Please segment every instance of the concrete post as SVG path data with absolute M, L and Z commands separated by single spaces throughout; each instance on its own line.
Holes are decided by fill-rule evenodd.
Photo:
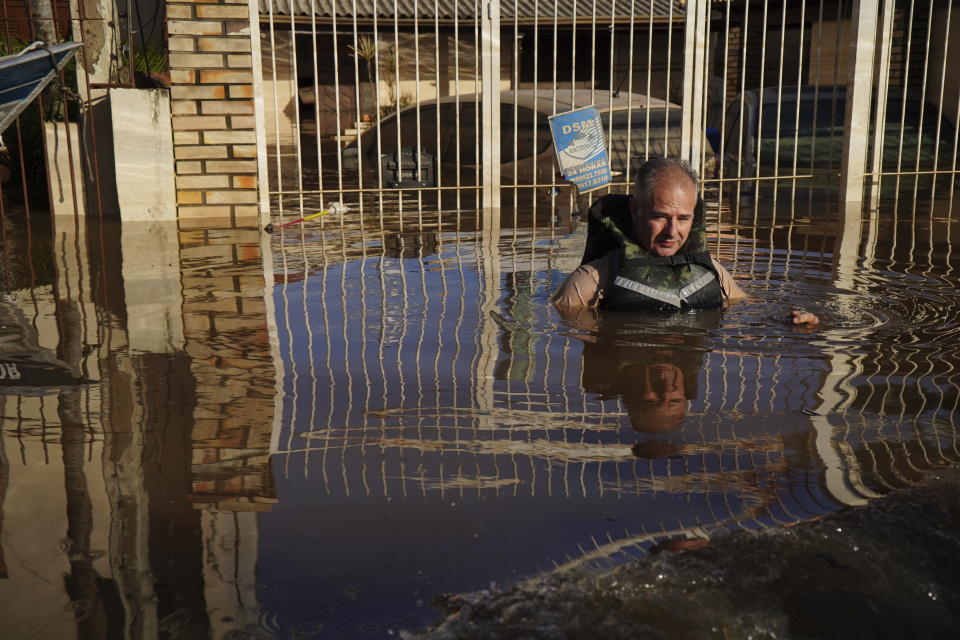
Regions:
M 500 11 L 499 0 L 486 0 L 482 5 L 481 28 L 482 121 L 482 137 L 480 141 L 482 152 L 482 225 L 485 230 L 499 228 L 500 190 L 500 146 L 501 142 L 500 119 Z
M 706 58 L 709 36 L 706 23 L 708 4 L 707 0 L 688 0 L 686 8 L 684 51 L 684 63 L 681 136 L 681 157 L 689 161 L 698 172 L 701 157 L 704 126 L 704 94 L 706 78 Z
M 123 221 L 175 221 L 177 212 L 173 170 L 174 164 L 169 93 L 164 89 L 135 89 L 113 88 L 109 90 L 113 146 L 113 156 L 120 216 Z
M 874 58 L 879 4 L 879 0 L 856 0 L 853 5 L 846 98 L 845 132 L 841 179 L 841 202 L 862 202 L 866 166 L 868 142 L 870 134 L 871 98 L 873 84 Z

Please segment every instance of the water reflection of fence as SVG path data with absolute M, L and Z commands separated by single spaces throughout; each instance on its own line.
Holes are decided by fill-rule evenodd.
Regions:
M 769 329 L 769 316 L 745 326 L 718 326 L 692 342 L 681 326 L 681 347 L 662 340 L 678 330 L 661 328 L 636 339 L 653 341 L 652 349 L 673 349 L 695 379 L 681 427 L 658 430 L 629 400 L 632 362 L 622 364 L 624 384 L 600 388 L 588 379 L 592 329 L 558 330 L 546 311 L 546 298 L 576 258 L 577 249 L 533 241 L 526 233 L 482 239 L 439 235 L 437 245 L 392 255 L 374 242 L 347 250 L 329 233 L 326 255 L 295 244 L 284 245 L 276 264 L 296 266 L 276 292 L 286 397 L 282 425 L 274 449 L 287 476 L 319 478 L 329 494 L 372 497 L 473 495 L 500 500 L 532 495 L 546 500 L 663 495 L 691 504 L 679 528 L 689 532 L 720 526 L 761 527 L 792 523 L 917 482 L 923 472 L 959 456 L 954 412 L 959 398 L 955 348 L 943 349 L 932 310 L 929 325 L 912 321 L 913 287 L 890 291 L 890 272 L 916 279 L 917 288 L 937 281 L 941 262 L 918 260 L 943 244 L 918 245 L 916 232 L 904 227 L 917 219 L 916 211 L 894 214 L 897 234 L 875 234 L 870 225 L 853 246 L 871 262 L 846 275 L 836 253 L 844 238 L 824 231 L 839 228 L 815 210 L 784 225 L 773 224 L 722 237 L 718 249 L 738 273 L 778 301 L 817 294 L 836 315 L 838 324 L 806 339 Z M 677 524 L 665 521 L 662 528 L 597 545 L 622 550 L 651 543 Z M 908 253 L 916 268 L 901 259 L 901 235 L 914 243 Z M 882 292 L 888 299 L 872 316 L 868 308 Z M 938 302 L 952 310 L 957 301 L 946 295 Z M 849 291 L 830 283 L 852 280 Z M 887 274 L 870 273 L 882 263 Z

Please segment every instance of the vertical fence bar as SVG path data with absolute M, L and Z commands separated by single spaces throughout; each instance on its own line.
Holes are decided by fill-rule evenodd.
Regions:
M 457 215 L 456 226 L 457 232 L 461 232 L 460 221 L 462 172 L 461 167 L 461 121 L 459 117 L 454 117 L 454 154 L 456 206 Z M 454 96 L 454 112 L 460 114 L 460 103 L 461 89 L 459 53 L 460 47 L 459 0 L 454 0 L 453 48 L 454 52 L 454 81 L 455 85 Z
M 480 5 L 482 12 L 480 20 L 481 35 L 482 127 L 482 221 L 484 230 L 491 230 L 499 227 L 500 192 L 500 97 L 499 84 L 500 62 L 500 0 L 483 0 Z
M 299 216 L 305 215 L 303 193 L 304 189 L 303 174 L 303 158 L 301 144 L 301 127 L 300 108 L 298 94 L 298 55 L 296 25 L 295 17 L 291 11 L 289 18 L 290 50 L 289 61 L 291 72 L 293 95 L 292 101 L 293 109 L 292 143 L 296 159 L 296 188 L 294 192 L 297 196 Z M 282 182 L 282 176 L 278 174 L 278 182 Z
M 421 123 L 421 96 L 420 87 L 421 83 L 420 68 L 420 18 L 418 1 L 414 0 L 414 13 L 415 19 L 413 28 L 414 48 L 414 100 L 415 122 L 415 180 L 419 182 L 423 179 L 421 163 L 422 136 Z M 423 229 L 423 190 L 417 189 L 417 217 L 418 231 Z
M 744 149 L 744 130 L 747 117 L 745 110 L 746 72 L 750 0 L 745 0 L 743 15 L 743 22 L 741 27 L 740 60 L 740 84 L 738 113 L 739 113 L 739 125 L 737 133 L 737 172 L 735 177 L 744 178 L 745 168 L 743 157 Z M 736 185 L 736 194 L 735 199 L 739 202 L 742 192 L 742 182 L 738 181 Z M 735 222 L 739 224 L 739 207 L 737 207 Z
M 934 156 L 933 169 L 935 173 L 938 170 L 940 157 L 941 129 L 944 118 L 944 101 L 947 73 L 947 64 L 949 56 L 948 45 L 950 41 L 950 33 L 952 17 L 952 12 L 953 2 L 947 3 L 947 11 L 943 44 L 943 58 L 940 75 L 939 84 L 938 110 L 937 125 L 934 143 Z M 956 168 L 951 164 L 948 169 L 953 170 Z
M 903 51 L 904 65 L 902 84 L 902 93 L 900 109 L 900 131 L 904 130 L 906 125 L 906 110 L 910 71 L 910 66 L 911 54 L 913 50 L 912 43 L 915 3 L 911 0 L 909 10 L 907 13 L 907 25 L 906 29 L 907 35 L 906 46 Z M 904 141 L 903 136 L 900 136 L 898 147 L 896 172 L 898 174 L 902 171 L 903 151 L 903 145 Z M 898 175 L 897 182 L 898 188 L 900 177 Z
M 704 9 L 703 36 L 704 45 L 703 58 L 703 65 L 697 80 L 701 87 L 699 105 L 701 103 L 700 136 L 693 138 L 700 141 L 698 145 L 700 149 L 696 156 L 701 177 L 705 177 L 706 159 L 710 144 L 703 144 L 710 113 L 710 90 L 712 73 L 711 68 L 714 64 L 713 55 L 717 39 L 713 34 L 711 21 L 714 13 L 707 2 Z M 701 183 L 701 194 L 703 191 L 703 183 Z
M 673 63 L 673 41 L 674 19 L 674 3 L 670 1 L 668 19 L 667 48 L 667 61 L 664 102 L 663 148 L 662 155 L 669 155 L 669 121 L 671 81 L 671 75 Z
M 607 100 L 609 116 L 609 122 L 606 141 L 608 154 L 613 154 L 612 141 L 612 136 L 614 127 L 613 110 L 613 102 L 615 87 L 615 41 L 616 19 L 616 0 L 611 0 L 609 32 L 610 36 L 610 47 L 608 77 L 608 85 Z M 629 131 L 629 121 L 632 117 L 632 113 L 628 109 L 627 118 L 628 133 Z M 629 158 L 630 149 L 628 143 L 626 149 L 627 158 Z M 629 181 L 629 172 L 626 177 Z
M 441 213 L 443 206 L 442 192 L 443 182 L 442 173 L 439 169 L 443 162 L 443 146 L 441 138 L 441 109 L 439 105 L 440 98 L 447 92 L 449 87 L 441 89 L 441 83 L 446 81 L 447 76 L 441 77 L 440 68 L 440 39 L 439 4 L 438 0 L 434 0 L 433 6 L 434 16 L 434 27 L 435 45 L 434 56 L 437 108 L 435 112 L 435 130 L 437 149 L 437 153 L 435 158 L 434 173 L 438 189 L 436 193 L 437 199 L 437 221 L 438 233 L 441 229 L 442 219 Z
M 313 114 L 315 129 L 315 141 L 314 145 L 316 153 L 317 189 L 321 192 L 318 207 L 322 209 L 324 205 L 323 200 L 323 166 L 321 142 L 320 96 L 321 87 L 319 77 L 319 60 L 317 22 L 313 17 L 310 22 L 310 29 L 311 45 L 310 50 L 312 57 L 310 68 L 311 68 L 314 94 Z M 315 15 L 316 10 L 313 2 L 311 2 L 311 16 Z M 338 170 L 338 177 L 343 174 Z M 342 190 L 342 184 L 337 186 Z M 342 193 L 338 195 L 342 198 Z
M 769 21 L 769 0 L 763 0 L 763 6 L 761 22 L 759 89 L 757 103 L 756 136 L 754 142 L 756 148 L 747 152 L 752 153 L 755 160 L 753 176 L 754 180 L 753 185 L 753 225 L 756 226 L 758 218 L 762 153 L 762 143 L 764 132 L 764 108 L 766 91 L 764 89 L 766 74 L 766 59 L 767 37 Z M 755 252 L 751 257 L 751 269 L 756 258 Z
M 573 6 L 571 24 L 572 33 L 571 38 L 571 74 L 570 103 L 571 109 L 576 108 L 575 92 L 576 86 L 576 80 L 577 36 L 577 24 L 578 20 L 577 11 L 577 0 L 573 0 Z
M 645 116 L 644 161 L 650 158 L 650 116 L 652 109 L 650 101 L 652 83 L 653 33 L 654 0 L 649 0 L 649 8 L 647 30 L 647 60 L 646 64 L 647 68 L 646 89 Z
M 558 39 L 559 35 L 558 24 L 558 4 L 553 2 L 552 29 L 552 49 L 551 53 L 552 67 L 551 114 L 557 114 L 558 83 Z M 557 181 L 558 165 L 556 158 L 552 160 L 552 170 L 550 174 L 550 181 L 551 185 L 555 185 Z M 557 207 L 557 197 L 553 196 L 550 201 L 550 217 L 552 221 L 556 217 Z M 556 193 L 558 188 L 551 186 L 551 192 Z
M 870 134 L 870 111 L 879 0 L 854 0 L 852 23 L 853 31 L 851 35 L 845 115 L 841 188 L 841 199 L 846 202 L 862 202 L 867 153 L 867 146 Z
M 634 58 L 634 51 L 635 35 L 634 25 L 636 9 L 636 0 L 630 0 L 628 51 L 626 75 L 627 73 L 627 90 L 628 94 L 627 107 L 628 112 L 626 146 L 625 179 L 629 190 L 633 180 L 632 162 L 633 154 L 633 132 L 632 128 L 633 122 L 633 88 L 634 68 L 633 64 Z M 644 104 L 645 111 L 648 111 L 648 105 Z
M 880 190 L 883 159 L 883 153 L 888 95 L 891 51 L 894 10 L 895 0 L 883 0 L 883 7 L 880 27 L 877 33 L 880 48 L 878 56 L 877 70 L 878 74 L 875 107 L 875 122 L 872 143 L 872 159 L 870 167 L 873 174 L 870 189 L 870 198 L 871 208 L 877 208 Z
M 791 171 L 791 175 L 797 176 L 799 141 L 800 121 L 801 91 L 800 87 L 804 84 L 803 75 L 804 47 L 804 43 L 806 12 L 806 3 L 801 4 L 799 43 L 800 54 L 798 57 L 796 89 L 796 102 L 794 116 L 794 127 L 793 154 Z M 797 178 L 793 178 L 791 182 L 791 206 L 795 206 L 797 182 Z M 791 214 L 791 223 L 794 218 Z
M 401 109 L 401 98 L 402 90 L 400 66 L 401 51 L 399 33 L 399 17 L 398 0 L 393 0 L 393 45 L 392 58 L 393 68 L 387 71 L 393 74 L 393 81 L 394 93 L 391 106 L 394 110 L 394 115 L 396 126 L 396 137 L 397 171 L 396 176 L 398 181 L 403 180 L 403 166 L 404 162 L 401 135 L 402 126 Z M 404 232 L 403 191 L 399 190 L 397 194 L 398 210 L 398 223 L 400 231 Z
M 356 0 L 352 0 L 352 13 L 351 17 L 352 35 L 352 57 L 354 61 L 354 86 L 355 106 L 354 113 L 356 118 L 358 131 L 357 154 L 357 187 L 360 191 L 357 195 L 358 213 L 360 217 L 360 231 L 362 236 L 364 232 L 363 217 L 364 213 L 363 188 L 363 153 L 360 151 L 362 147 L 360 135 L 363 133 L 361 124 L 363 120 L 363 103 L 361 91 L 362 85 L 360 79 L 360 38 L 358 30 Z M 318 156 L 320 152 L 319 109 L 317 115 L 318 120 L 317 141 Z M 319 178 L 320 188 L 322 190 L 323 179 L 322 172 Z M 369 76 L 370 67 L 368 62 L 365 66 Z M 340 220 L 341 230 L 343 229 L 342 215 Z M 342 199 L 345 195 L 341 193 L 337 196 Z M 318 171 L 321 164 L 318 158 Z M 367 78 L 367 82 L 371 82 L 372 78 Z
M 487 77 L 482 72 L 483 56 L 481 15 L 487 0 L 473 0 L 473 59 L 473 98 L 474 138 L 472 142 L 474 149 L 472 164 L 473 170 L 473 180 L 472 184 L 476 187 L 473 191 L 473 209 L 482 209 L 483 173 L 483 150 L 485 139 L 482 132 L 483 120 L 483 107 L 480 103 L 483 94 L 482 87 L 482 77 Z M 478 217 L 478 222 L 482 222 L 482 217 Z
M 378 11 L 377 0 L 373 0 L 373 5 L 374 73 L 374 107 L 375 119 L 379 120 L 381 112 L 380 77 L 380 32 L 378 22 Z M 375 126 L 377 168 L 377 189 L 380 230 L 384 230 L 384 201 L 382 187 L 384 183 L 383 172 L 383 164 L 381 160 L 383 152 L 383 144 L 381 127 Z
M 725 176 L 726 166 L 725 158 L 727 154 L 727 146 L 730 142 L 727 138 L 726 118 L 728 109 L 726 97 L 729 78 L 730 30 L 731 3 L 726 2 L 723 24 L 724 33 L 723 42 L 724 49 L 723 60 L 722 92 L 721 96 L 722 106 L 720 117 L 719 128 L 721 135 L 721 144 L 718 170 L 719 184 L 717 205 L 718 209 L 717 240 L 717 248 L 719 251 L 720 233 L 720 213 L 723 207 L 724 185 L 723 180 Z
M 539 3 L 535 3 L 534 8 L 533 53 L 533 67 L 532 71 L 533 89 L 533 102 L 536 107 L 533 111 L 533 130 L 531 154 L 532 170 L 532 182 L 535 186 L 541 184 L 537 150 L 540 143 L 540 137 L 538 128 L 540 111 L 539 106 L 539 75 L 540 43 L 539 39 L 540 25 Z M 532 229 L 537 229 L 537 194 L 540 188 L 536 186 L 532 192 L 532 211 L 530 224 Z M 515 5 L 515 14 L 514 19 L 519 22 L 519 10 Z M 519 55 L 520 51 L 514 54 Z
M 512 187 L 513 219 L 513 237 L 516 241 L 518 201 L 520 190 L 517 186 L 519 181 L 519 145 L 518 141 L 519 131 L 519 101 L 515 99 L 512 110 L 513 119 L 512 124 L 512 152 L 510 161 L 514 164 L 511 180 Z M 513 22 L 512 79 L 512 88 L 515 92 L 519 89 L 520 79 L 519 61 L 521 46 L 521 37 L 519 31 L 519 6 L 517 0 L 513 0 L 512 13 Z M 536 175 L 534 171 L 532 182 L 536 183 Z
M 781 137 L 783 133 L 781 129 L 783 105 L 783 77 L 785 58 L 784 54 L 786 41 L 787 9 L 788 0 L 783 0 L 781 19 L 781 33 L 778 57 L 777 90 L 777 103 L 775 123 L 774 176 L 779 179 L 780 173 L 780 147 Z M 774 203 L 773 214 L 776 217 L 776 207 Z M 777 191 L 774 190 L 774 202 L 775 204 Z M 796 146 L 793 152 L 795 157 L 796 151 Z M 799 103 L 799 94 L 796 98 Z M 771 226 L 775 226 L 775 221 Z
M 914 171 L 919 172 L 920 168 L 923 134 L 926 106 L 928 77 L 929 73 L 930 42 L 933 27 L 932 23 L 933 19 L 933 11 L 934 1 L 930 0 L 928 11 L 926 39 L 923 58 L 924 62 L 921 78 L 920 113 L 917 126 L 917 146 L 915 158 Z M 914 181 L 914 188 L 916 192 L 917 181 Z M 939 106 L 938 108 L 938 120 L 939 118 Z

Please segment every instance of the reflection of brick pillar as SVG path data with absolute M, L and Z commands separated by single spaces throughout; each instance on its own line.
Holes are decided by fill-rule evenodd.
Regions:
M 258 229 L 181 230 L 185 336 L 192 372 L 196 381 L 197 406 L 194 416 L 191 500 L 199 506 L 205 504 L 233 511 L 267 510 L 275 500 L 275 490 L 269 464 L 269 450 L 274 418 L 275 372 L 268 335 L 263 274 Z
M 241 218 L 254 218 L 258 215 L 256 145 L 253 99 L 253 76 L 250 31 L 250 12 L 247 0 L 167 0 L 171 80 L 171 103 L 178 210 L 181 227 L 197 227 L 199 218 L 217 218 L 233 222 Z

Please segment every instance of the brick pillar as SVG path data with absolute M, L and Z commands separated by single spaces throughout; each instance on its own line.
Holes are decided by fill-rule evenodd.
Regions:
M 253 78 L 250 31 L 251 18 L 248 0 L 166 0 L 170 56 L 171 104 L 178 210 L 181 229 L 208 226 L 203 220 L 214 218 L 235 226 L 255 226 L 258 220 L 257 162 L 256 135 L 253 96 Z

